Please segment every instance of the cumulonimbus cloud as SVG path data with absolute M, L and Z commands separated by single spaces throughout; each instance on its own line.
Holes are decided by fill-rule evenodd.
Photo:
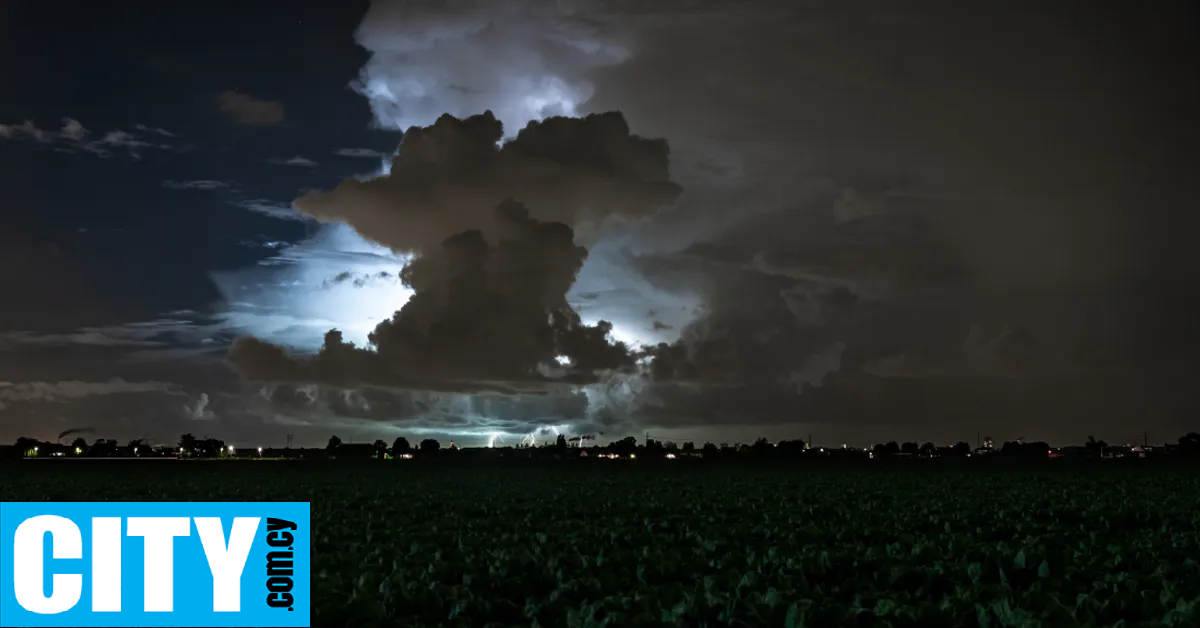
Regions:
M 381 323 L 370 336 L 371 348 L 360 348 L 344 341 L 340 332 L 331 329 L 320 352 L 314 358 L 296 358 L 280 347 L 252 338 L 240 338 L 230 350 L 229 361 L 246 380 L 312 382 L 348 387 L 369 385 L 424 389 L 534 392 L 546 385 L 591 383 L 600 372 L 632 368 L 635 362 L 627 346 L 609 339 L 610 324 L 585 325 L 566 301 L 566 295 L 588 252 L 574 242 L 574 233 L 566 224 L 533 220 L 524 205 L 508 200 L 494 209 L 495 242 L 489 242 L 478 229 L 447 237 L 440 250 L 431 251 L 407 264 L 401 276 L 414 295 L 392 318 Z
M 462 119 L 443 114 L 432 126 L 409 128 L 387 175 L 368 180 L 346 179 L 330 192 L 311 192 L 294 201 L 298 211 L 319 220 L 345 222 L 369 239 L 398 251 L 419 252 L 435 249 L 443 239 L 466 230 L 494 225 L 488 214 L 505 199 L 515 199 L 527 205 L 535 218 L 573 225 L 589 222 L 599 223 L 611 217 L 635 219 L 645 217 L 671 204 L 682 190 L 670 178 L 667 141 L 633 136 L 620 113 L 614 112 L 578 118 L 556 117 L 529 123 L 516 137 L 501 144 L 503 125 L 490 111 Z
M 652 275 L 668 284 L 696 286 L 708 302 L 704 321 L 670 321 L 684 339 L 657 352 L 653 385 L 620 386 L 619 399 L 642 398 L 640 419 L 647 425 L 840 419 L 848 425 L 895 422 L 916 425 L 939 413 L 945 423 L 1015 399 L 1008 386 L 1030 386 L 1023 411 L 1070 400 L 1051 386 L 1012 377 L 959 377 L 952 393 L 936 388 L 946 373 L 1004 372 L 988 352 L 964 355 L 963 339 L 974 322 L 989 330 L 1027 329 L 1042 364 L 1059 353 L 1095 365 L 1097 352 L 1141 366 L 1193 336 L 1184 305 L 1167 309 L 1167 298 L 1141 292 L 1150 266 L 1170 273 L 1178 295 L 1189 294 L 1179 279 L 1190 254 L 1141 249 L 1135 233 L 1160 238 L 1159 225 L 1177 222 L 1189 192 L 1168 188 L 1183 160 L 1140 139 L 1171 135 L 1176 117 L 1143 115 L 1151 99 L 1165 111 L 1184 101 L 1130 86 L 1175 83 L 1137 74 L 1132 67 L 1156 67 L 1154 47 L 1126 51 L 1146 64 L 1118 63 L 1095 25 L 1068 24 L 1048 8 L 1037 16 L 998 4 L 948 15 L 933 1 L 882 10 L 877 3 L 713 2 L 562 2 L 519 8 L 474 2 L 429 3 L 374 1 L 356 37 L 371 54 L 356 87 L 370 102 L 377 127 L 430 126 L 446 112 L 463 119 L 490 109 L 509 138 L 533 119 L 619 109 L 636 134 L 671 138 L 673 179 L 689 190 L 646 228 L 626 231 L 629 241 L 589 243 L 591 256 L 572 297 L 600 315 L 612 312 L 612 294 L 636 304 L 646 297 L 628 289 Z M 308 208 L 332 220 L 347 220 L 374 240 L 436 250 L 445 236 L 487 226 L 498 198 L 459 205 L 446 221 L 426 220 L 416 233 L 395 236 L 383 193 L 352 217 L 335 206 L 359 201 L 357 190 L 344 197 L 313 195 L 327 204 Z M 610 280 L 606 254 L 625 244 L 662 256 L 634 264 L 620 254 L 614 268 L 657 269 Z M 585 234 L 576 217 L 521 198 L 539 219 L 563 221 Z M 995 56 L 1015 32 L 1040 54 Z M 665 308 L 656 302 L 628 315 L 649 322 Z M 1007 424 L 1016 410 L 997 410 L 993 419 Z M 1069 360 L 1054 373 L 1076 370 Z

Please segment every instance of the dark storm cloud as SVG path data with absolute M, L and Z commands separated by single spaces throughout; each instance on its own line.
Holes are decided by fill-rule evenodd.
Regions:
M 777 190 L 793 181 L 824 179 L 855 188 L 866 178 L 904 181 L 912 193 L 946 201 L 931 234 L 957 251 L 971 271 L 988 283 L 1109 275 L 1145 261 L 1139 239 L 1165 209 L 1142 210 L 1180 168 L 1171 154 L 1178 127 L 1157 114 L 1175 106 L 1164 85 L 1179 84 L 1175 66 L 1157 64 L 1158 46 L 1138 48 L 1121 24 L 1163 30 L 1146 11 L 1086 11 L 1087 19 L 1072 20 L 1074 6 L 1016 7 L 983 3 L 916 2 L 898 8 L 876 3 L 797 3 L 785 16 L 752 8 L 725 16 L 714 2 L 711 13 L 671 22 L 669 16 L 630 18 L 642 33 L 631 60 L 598 76 L 589 108 L 621 107 L 634 129 L 671 138 L 680 173 L 693 155 L 727 152 L 739 155 L 745 176 Z M 725 207 L 706 208 L 687 195 L 674 225 L 701 222 L 704 214 L 729 214 Z M 873 211 L 861 203 L 849 212 Z
M 1177 394 L 1178 387 L 1186 385 L 1187 376 L 1139 378 L 1090 375 L 1006 380 L 1002 384 L 991 378 L 959 378 L 949 385 L 945 380 L 838 379 L 800 396 L 786 396 L 780 388 L 747 386 L 730 389 L 724 394 L 691 390 L 678 386 L 662 387 L 634 416 L 640 424 L 654 430 L 672 430 L 698 435 L 697 426 L 711 426 L 713 430 L 697 437 L 708 438 L 713 431 L 744 442 L 761 432 L 777 438 L 815 435 L 819 444 L 847 443 L 864 445 L 890 440 L 974 441 L 978 433 L 1002 439 L 1044 438 L 1055 444 L 1075 444 L 1102 430 L 1112 442 L 1141 442 L 1143 430 L 1150 430 L 1151 442 L 1171 441 L 1191 429 L 1188 417 L 1200 409 L 1195 400 Z M 1118 422 L 1102 420 L 1115 415 L 1137 419 Z
M 51 402 L 71 400 L 104 395 L 155 392 L 172 392 L 177 389 L 176 385 L 157 381 L 141 382 L 129 382 L 119 379 L 112 379 L 107 381 L 97 382 L 74 381 L 38 382 L 0 382 L 0 411 L 16 403 Z
M 317 359 L 298 359 L 248 340 L 231 356 L 255 377 L 341 383 L 333 385 L 274 384 L 248 402 L 230 390 L 205 384 L 168 403 L 174 416 L 200 418 L 241 434 L 314 434 L 388 426 L 413 430 L 521 433 L 561 421 L 639 432 L 642 426 L 680 431 L 734 424 L 747 439 L 763 426 L 794 431 L 799 424 L 822 426 L 823 438 L 969 440 L 977 429 L 1001 438 L 1130 438 L 1143 428 L 1171 439 L 1198 410 L 1189 393 L 1197 342 L 1193 192 L 1195 75 L 1182 20 L 1163 5 L 1011 4 L 925 0 L 903 3 L 849 0 L 837 2 L 570 2 L 519 10 L 490 3 L 374 2 L 356 38 L 373 54 L 357 85 L 384 128 L 431 125 L 408 139 L 392 178 L 305 196 L 297 205 L 314 216 L 347 221 L 380 243 L 429 253 L 414 281 L 449 261 L 503 258 L 490 212 L 509 195 L 526 203 L 535 218 L 571 226 L 591 248 L 574 295 L 587 321 L 630 310 L 629 323 L 680 336 L 655 352 L 649 376 L 624 371 L 578 387 L 531 357 L 555 357 L 545 343 L 513 350 L 513 364 L 467 363 L 470 346 L 448 347 L 454 363 L 361 370 L 383 359 L 333 341 Z M 545 114 L 622 111 L 624 120 L 597 154 L 653 136 L 670 140 L 672 179 L 687 190 L 650 204 L 638 193 L 665 164 L 665 145 L 618 188 L 616 213 L 640 219 L 622 229 L 586 230 L 588 215 L 562 200 L 595 193 L 595 164 L 542 189 L 543 177 L 566 161 L 496 148 L 496 139 Z M 0 246 L 7 268 L 37 268 L 43 273 L 0 274 L 4 285 L 61 305 L 49 317 L 71 310 L 71 293 L 86 288 L 42 243 L 25 248 L 20 262 Z M 455 306 L 431 315 L 427 297 L 385 326 L 393 347 L 420 354 L 435 345 L 413 328 L 484 329 L 446 318 Z M 515 338 L 556 327 L 516 307 L 486 310 L 498 328 L 520 320 Z M 669 289 L 701 294 L 704 302 L 674 319 L 645 296 Z M 48 129 L 0 126 L 0 139 L 45 147 Z M 596 123 L 559 121 L 535 127 L 524 151 L 542 150 L 550 127 L 575 125 L 554 142 Z M 436 279 L 423 295 L 474 294 L 471 282 Z M 82 331 L 78 342 L 141 342 L 143 337 Z M 88 134 L 66 123 L 54 134 L 63 147 Z M 299 214 L 268 202 L 247 207 L 293 218 Z M 456 240 L 449 252 L 439 247 L 445 239 L 473 228 L 485 233 Z M 488 109 L 506 124 L 464 118 Z M 558 269 L 579 268 L 564 244 Z M 315 284 L 346 269 L 331 263 Z M 26 306 L 16 297 L 3 318 Z M 315 306 L 302 319 L 324 320 Z M 447 112 L 465 119 L 433 122 Z
M 643 425 L 684 431 L 697 425 L 803 424 L 856 441 L 883 433 L 940 435 L 962 430 L 958 438 L 968 438 L 974 428 L 1015 436 L 1038 433 L 1065 441 L 1100 426 L 1087 420 L 1109 421 L 1104 429 L 1118 430 L 1116 418 L 1151 412 L 1157 395 L 1167 413 L 1155 419 L 1180 427 L 1179 414 L 1190 407 L 1166 381 L 1180 381 L 1177 369 L 1150 357 L 1131 335 L 1137 319 L 1108 292 L 1078 278 L 996 287 L 981 282 L 958 247 L 946 241 L 937 224 L 947 203 L 929 199 L 886 199 L 847 221 L 841 194 L 831 194 L 820 202 L 826 215 L 764 214 L 710 243 L 696 245 L 681 256 L 659 261 L 648 273 L 670 273 L 672 264 L 702 278 L 710 313 L 685 329 L 679 342 L 654 349 L 653 384 L 645 388 L 633 416 Z M 1021 424 L 1021 435 L 1003 432 Z M 1112 290 L 1129 289 L 1114 282 Z
M 1165 53 L 1179 35 L 1157 9 L 1097 9 L 1080 4 L 1020 6 L 923 0 L 903 5 L 855 0 L 848 2 L 663 2 L 659 3 L 581 2 L 516 7 L 467 2 L 446 6 L 374 1 L 356 37 L 373 54 L 356 86 L 371 102 L 378 126 L 395 129 L 430 124 L 445 111 L 462 117 L 488 109 L 511 127 L 553 112 L 622 111 L 632 134 L 670 139 L 673 179 L 687 188 L 666 211 L 623 229 L 585 230 L 575 213 L 563 213 L 516 194 L 540 218 L 574 225 L 593 249 L 573 299 L 596 318 L 636 308 L 628 323 L 680 335 L 680 341 L 656 350 L 652 378 L 614 378 L 592 385 L 588 407 L 615 407 L 648 425 L 772 424 L 837 420 L 844 426 L 949 425 L 953 414 L 994 402 L 1015 386 L 1026 409 L 1035 410 L 1057 381 L 1124 381 L 1046 404 L 1060 419 L 1070 408 L 1104 408 L 1096 399 L 1129 391 L 1132 381 L 1192 365 L 1181 340 L 1196 337 L 1184 288 L 1199 264 L 1165 235 L 1166 216 L 1184 205 L 1182 147 L 1195 137 L 1195 125 L 1180 115 L 1194 90 L 1166 90 L 1165 85 L 1194 86 L 1189 70 Z M 360 187 L 347 184 L 357 194 L 327 197 L 319 216 L 346 220 L 373 239 L 412 251 L 475 227 L 509 191 L 488 189 L 487 200 L 433 197 L 433 204 L 453 204 L 445 224 L 429 219 L 399 236 L 397 197 L 381 194 L 359 213 Z M 663 319 L 664 307 L 633 302 L 670 289 L 704 296 L 686 317 Z M 947 411 L 929 412 L 945 379 L 972 382 L 947 394 Z M 490 127 L 476 144 L 490 149 L 503 130 Z M 980 414 L 1004 425 L 999 411 Z
M 431 126 L 408 128 L 388 175 L 367 181 L 349 178 L 329 192 L 311 192 L 294 201 L 297 210 L 316 219 L 347 222 L 365 237 L 400 251 L 420 252 L 434 249 L 447 236 L 490 224 L 488 214 L 503 200 L 511 198 L 526 204 L 536 218 L 573 225 L 589 222 L 599 223 L 610 217 L 629 219 L 643 218 L 674 202 L 681 189 L 670 180 L 667 141 L 633 136 L 620 113 L 613 112 L 580 118 L 557 117 L 530 123 L 511 140 L 499 145 L 504 125 L 489 112 L 460 120 L 445 114 Z
M 340 331 L 330 331 L 320 352 L 313 358 L 290 357 L 284 349 L 250 337 L 237 340 L 230 352 L 229 361 L 247 380 L 316 382 L 351 387 L 365 384 L 446 391 L 538 392 L 549 387 L 592 382 L 598 372 L 633 368 L 633 359 L 625 345 L 610 342 L 608 324 L 584 325 L 565 298 L 588 252 L 574 243 L 574 233 L 566 224 L 534 220 L 524 205 L 508 200 L 494 209 L 491 244 L 478 229 L 446 238 L 440 250 L 429 252 L 406 265 L 401 278 L 414 294 L 392 319 L 382 322 L 370 336 L 371 348 L 358 348 L 343 341 Z
M 619 70 L 597 85 L 596 107 L 620 101 L 633 126 L 664 133 L 680 153 L 688 143 L 656 123 L 721 128 L 731 142 L 756 148 L 745 171 L 763 182 L 786 176 L 786 168 L 834 183 L 818 202 L 781 207 L 709 238 L 692 252 L 720 266 L 735 265 L 795 283 L 778 293 L 764 289 L 756 301 L 735 286 L 713 291 L 711 329 L 727 326 L 720 301 L 741 299 L 757 324 L 747 324 L 738 347 L 749 345 L 749 332 L 772 325 L 770 302 L 789 301 L 812 335 L 846 344 L 835 386 L 812 391 L 791 403 L 741 404 L 742 421 L 835 419 L 847 425 L 940 425 L 985 421 L 996 428 L 1019 423 L 1064 438 L 1068 417 L 1092 416 L 1093 429 L 1112 429 L 1153 405 L 1137 388 L 1150 385 L 1169 413 L 1180 412 L 1180 390 L 1150 383 L 1175 379 L 1179 369 L 1195 371 L 1194 360 L 1177 340 L 1197 338 L 1196 326 L 1171 313 L 1195 309 L 1178 289 L 1195 267 L 1164 236 L 1172 214 L 1191 224 L 1178 176 L 1184 157 L 1164 139 L 1194 133 L 1194 124 L 1158 117 L 1171 108 L 1164 85 L 1175 83 L 1173 66 L 1158 67 L 1149 48 L 1134 52 L 1112 23 L 1068 24 L 1066 12 L 978 6 L 980 13 L 920 3 L 898 9 L 894 20 L 852 10 L 830 13 L 823 23 L 799 21 L 764 27 L 755 41 L 780 41 L 782 30 L 796 29 L 794 57 L 779 47 L 775 65 L 801 80 L 773 83 L 771 98 L 752 69 L 730 76 L 718 101 L 684 91 L 676 97 L 701 104 L 654 112 L 648 97 L 686 86 L 649 80 L 663 73 L 646 69 L 645 90 L 634 91 Z M 737 395 L 717 389 L 675 395 L 662 411 L 683 416 Z M 663 46 L 650 48 L 666 69 L 676 54 L 703 53 L 695 47 L 673 45 L 668 34 Z M 735 121 L 784 121 L 772 137 Z M 790 340 L 795 364 L 822 345 Z M 706 57 L 689 66 L 715 73 L 724 60 Z M 859 400 L 878 388 L 881 405 L 873 410 Z M 675 218 L 697 220 L 686 196 Z M 732 125 L 710 125 L 719 104 Z M 739 102 L 757 115 L 735 116 Z M 643 54 L 624 68 L 654 61 Z M 1076 392 L 1058 398 L 1058 384 Z M 1149 24 L 1134 10 L 1130 23 Z M 1003 43 L 1020 38 L 1021 51 Z M 946 410 L 934 408 L 944 395 Z
M 245 93 L 234 90 L 230 90 L 219 94 L 216 99 L 217 106 L 221 112 L 240 124 L 252 126 L 264 126 L 277 125 L 283 122 L 285 115 L 283 105 L 281 101 L 260 99 Z
M 823 385 L 841 369 L 851 330 L 852 313 L 864 298 L 838 283 L 830 273 L 810 269 L 811 278 L 799 279 L 763 271 L 761 257 L 744 258 L 744 249 L 699 246 L 673 261 L 689 272 L 706 277 L 702 293 L 708 306 L 707 313 L 683 329 L 679 341 L 652 348 L 649 369 L 653 385 L 645 390 L 645 405 L 638 412 L 644 418 L 681 412 L 702 424 L 728 412 L 728 407 L 738 406 L 741 422 L 777 422 L 781 416 L 793 416 L 802 396 Z M 694 405 L 709 405 L 709 411 L 697 413 L 688 397 L 705 400 Z M 647 270 L 652 274 L 667 272 L 659 268 Z
M 122 441 L 143 437 L 154 443 L 173 444 L 184 433 L 221 438 L 241 446 L 282 444 L 285 434 L 296 432 L 300 443 L 319 444 L 329 437 L 331 412 L 322 415 L 327 421 L 308 430 L 296 425 L 296 413 L 280 407 L 260 407 L 260 398 L 242 389 L 220 358 L 222 354 L 197 353 L 179 357 L 177 344 L 171 348 L 83 345 L 47 345 L 6 349 L 0 362 L 0 442 L 24 436 L 53 440 L 56 433 L 82 426 L 94 426 L 94 432 L 85 438 L 113 438 Z M 22 356 L 23 368 L 5 368 L 17 354 Z M 31 379 L 58 376 L 71 379 Z

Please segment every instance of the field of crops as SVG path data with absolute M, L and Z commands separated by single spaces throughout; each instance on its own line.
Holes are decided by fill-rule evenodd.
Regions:
M 358 465 L 264 462 L 18 463 L 4 467 L 0 501 L 278 500 L 311 502 L 313 519 L 313 626 L 464 626 L 620 627 L 651 626 L 1013 626 L 1200 626 L 1200 472 L 1179 466 L 1031 465 L 1008 467 L 909 463 L 810 465 L 796 467 L 596 461 L 517 466 L 397 462 Z

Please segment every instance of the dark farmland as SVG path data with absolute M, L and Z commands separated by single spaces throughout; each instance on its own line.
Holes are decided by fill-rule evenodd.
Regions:
M 1200 625 L 1200 473 L 1190 464 L 1156 461 L 971 463 L 927 461 L 802 463 L 578 461 L 535 463 L 400 461 L 369 463 L 250 461 L 18 461 L 1 465 L 0 501 L 308 501 L 313 505 L 313 621 L 316 626 L 1096 626 Z

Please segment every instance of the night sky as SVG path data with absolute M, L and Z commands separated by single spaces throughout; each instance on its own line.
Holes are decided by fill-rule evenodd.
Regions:
M 1185 1 L 1129 3 L 838 0 L 490 2 L 239 3 L 235 10 L 201 2 L 123 3 L 28 0 L 0 6 L 0 441 L 90 426 L 101 436 L 174 442 L 183 431 L 247 445 L 321 444 L 333 433 L 348 441 L 434 436 L 469 444 L 564 432 L 738 442 L 813 435 L 817 444 L 1008 439 L 1164 441 L 1196 428 L 1198 323 L 1195 182 L 1199 141 L 1194 18 Z

